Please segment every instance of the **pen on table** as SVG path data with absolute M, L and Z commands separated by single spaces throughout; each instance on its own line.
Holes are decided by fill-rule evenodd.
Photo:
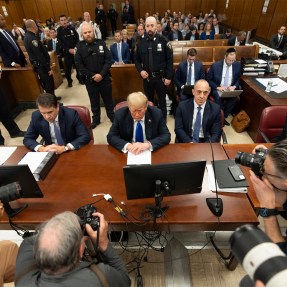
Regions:
M 270 87 L 273 87 L 278 86 L 278 84 L 275 84 Z

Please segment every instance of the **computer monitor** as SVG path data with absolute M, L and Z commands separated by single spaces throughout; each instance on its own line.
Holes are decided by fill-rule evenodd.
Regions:
M 0 166 L 0 200 L 4 203 L 4 208 L 6 212 L 10 218 L 14 216 L 28 206 L 26 205 L 17 209 L 12 209 L 8 202 L 11 201 L 6 199 L 10 196 L 7 196 L 8 190 L 3 188 L 6 185 L 17 182 L 19 183 L 21 190 L 18 196 L 15 193 L 15 196 L 12 200 L 22 197 L 25 198 L 39 198 L 43 197 L 43 194 L 35 179 L 28 166 L 29 165 L 6 165 L 4 166 Z M 13 193 L 13 189 L 11 192 Z
M 247 34 L 245 42 L 247 44 L 252 40 L 254 40 L 256 36 L 257 28 L 255 28 L 247 32 Z

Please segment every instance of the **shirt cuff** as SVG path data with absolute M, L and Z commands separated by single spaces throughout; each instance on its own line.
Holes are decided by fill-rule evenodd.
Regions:
M 37 145 L 34 149 L 37 153 L 39 149 L 39 148 L 43 146 L 42 145 Z
M 128 143 L 126 143 L 122 150 L 123 153 L 127 153 L 128 152 L 127 147 L 129 143 L 130 145 L 129 141 Z
M 70 143 L 67 144 L 67 145 L 70 149 L 71 150 L 75 150 L 75 147 Z

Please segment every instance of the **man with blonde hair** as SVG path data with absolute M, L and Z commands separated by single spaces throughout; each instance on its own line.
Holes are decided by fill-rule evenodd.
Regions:
M 138 154 L 143 151 L 148 150 L 153 151 L 169 143 L 170 141 L 170 133 L 167 127 L 161 111 L 158 108 L 148 105 L 148 98 L 141 92 L 134 92 L 129 95 L 127 99 L 128 106 L 120 109 L 116 112 L 114 121 L 107 136 L 108 143 L 120 151 L 125 153 L 129 151 L 134 154 Z

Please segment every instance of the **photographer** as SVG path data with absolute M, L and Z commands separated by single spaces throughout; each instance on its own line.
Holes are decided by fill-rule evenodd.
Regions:
M 107 238 L 108 224 L 105 220 L 103 215 L 97 212 L 92 215 L 98 217 L 100 222 L 98 246 L 95 246 L 97 241 L 97 231 L 93 231 L 90 225 L 86 224 L 85 227 L 88 236 L 83 236 L 83 231 L 79 222 L 79 217 L 71 212 L 64 212 L 55 216 L 46 223 L 42 225 L 36 235 L 25 239 L 20 247 L 16 265 L 16 286 L 83 286 L 87 287 L 108 286 L 130 286 L 130 280 L 124 264 L 113 249 Z M 82 261 L 85 246 L 85 242 L 89 237 L 105 262 L 97 263 L 96 259 L 91 262 L 86 261 Z
M 250 178 L 260 204 L 260 209 L 259 213 L 263 220 L 265 232 L 270 238 L 275 243 L 280 247 L 285 254 L 287 254 L 287 244 L 286 239 L 282 236 L 278 220 L 276 216 L 278 213 L 276 207 L 283 207 L 284 213 L 287 211 L 287 140 L 284 140 L 273 145 L 268 151 L 266 155 L 266 158 L 261 168 L 262 178 L 257 177 L 254 172 L 250 170 Z M 254 286 L 254 285 L 250 278 L 247 276 L 241 280 L 240 285 L 241 287 Z M 256 149 L 261 148 L 267 149 L 264 145 L 257 145 L 253 151 L 254 154 Z
M 0 241 L 0 259 L 1 257 L 0 264 L 0 286 L 2 287 L 4 283 L 10 282 L 14 281 L 14 273 L 16 262 L 16 258 L 18 250 L 18 246 L 16 243 L 6 240 L 2 240 L 4 241 Z M 0 218 L 3 216 L 4 210 L 2 203 L 0 199 Z

